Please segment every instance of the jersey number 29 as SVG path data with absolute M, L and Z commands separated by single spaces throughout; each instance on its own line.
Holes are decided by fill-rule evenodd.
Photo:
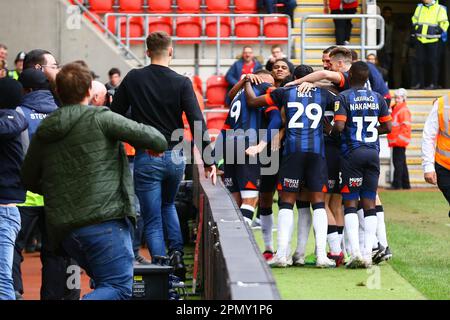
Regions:
M 288 124 L 288 128 L 304 128 L 304 123 L 300 122 L 297 122 L 304 112 L 308 119 L 313 121 L 310 127 L 312 129 L 316 129 L 320 123 L 322 116 L 322 109 L 319 104 L 315 103 L 308 104 L 305 109 L 303 104 L 299 102 L 288 102 L 287 107 L 290 108 L 297 108 L 297 110 L 290 120 Z M 314 115 L 313 110 L 316 110 L 315 114 Z

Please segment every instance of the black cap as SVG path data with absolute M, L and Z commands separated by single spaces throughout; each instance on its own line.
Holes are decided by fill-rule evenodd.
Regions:
M 22 85 L 17 81 L 8 77 L 0 79 L 0 108 L 14 108 L 20 105 L 22 98 L 23 93 L 22 90 Z
M 16 62 L 21 60 L 23 61 L 25 59 L 26 53 L 22 51 L 18 53 L 15 59 L 14 63 L 18 63 Z
M 18 81 L 22 84 L 23 88 L 28 89 L 38 90 L 41 89 L 49 89 L 49 84 L 48 80 L 45 75 L 42 71 L 34 68 L 30 68 L 23 70 L 21 74 L 19 76 Z

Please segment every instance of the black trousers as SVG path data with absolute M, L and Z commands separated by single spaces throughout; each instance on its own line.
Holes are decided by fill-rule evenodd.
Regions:
M 437 184 L 439 188 L 450 205 L 450 170 L 449 170 L 442 166 L 437 163 L 435 163 L 435 167 L 437 178 Z
M 397 188 L 409 189 L 410 187 L 409 175 L 406 160 L 406 148 L 400 147 L 393 147 L 393 158 L 394 172 L 394 176 L 392 184 L 392 187 Z
M 416 43 L 416 75 L 418 83 L 413 85 L 420 84 L 422 88 L 428 84 L 437 86 L 438 82 L 439 72 L 439 41 L 434 43 L 424 44 L 417 40 Z M 428 74 L 428 81 L 425 80 L 426 74 Z M 425 70 L 429 70 L 426 73 Z
M 24 294 L 21 270 L 21 264 L 23 260 L 22 252 L 31 233 L 36 225 L 40 229 L 42 236 L 42 246 L 40 256 L 42 267 L 42 278 L 40 294 L 42 300 L 79 300 L 80 296 L 80 289 L 68 289 L 66 285 L 67 278 L 71 275 L 66 272 L 69 265 L 76 265 L 75 261 L 67 256 L 58 255 L 48 249 L 48 240 L 44 218 L 44 207 L 19 207 L 21 218 L 21 229 L 16 239 L 13 263 L 13 276 L 14 290 Z
M 345 40 L 346 41 L 350 41 L 350 39 L 352 27 L 351 19 L 334 19 L 335 29 L 336 45 L 344 45 Z M 356 8 L 351 8 L 353 9 L 333 10 L 330 12 L 333 14 L 355 14 L 356 12 Z

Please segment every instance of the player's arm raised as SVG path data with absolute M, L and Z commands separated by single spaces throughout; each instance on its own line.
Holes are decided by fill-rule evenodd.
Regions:
M 250 107 L 262 107 L 268 105 L 267 101 L 266 100 L 266 96 L 264 95 L 257 97 L 252 87 L 252 83 L 246 78 L 245 86 L 245 90 L 247 105 Z
M 333 83 L 338 84 L 342 83 L 342 77 L 343 77 L 341 73 L 332 71 L 324 70 L 320 70 L 322 71 L 317 71 L 307 75 L 306 76 L 296 80 L 290 82 L 285 85 L 286 87 L 291 86 L 299 85 L 305 82 L 313 83 L 324 80 L 328 80 Z
M 248 75 L 243 75 L 239 81 L 231 88 L 228 94 L 231 100 L 233 100 L 236 95 L 243 87 L 246 81 L 247 77 L 253 85 L 254 84 L 258 85 L 264 82 L 262 78 L 260 76 L 253 74 L 246 74 Z

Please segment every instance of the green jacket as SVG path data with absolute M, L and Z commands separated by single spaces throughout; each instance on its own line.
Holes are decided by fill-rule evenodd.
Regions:
M 29 190 L 43 195 L 45 200 L 45 220 L 52 249 L 58 249 L 61 241 L 73 230 L 84 226 L 91 225 L 114 219 L 129 217 L 135 221 L 134 202 L 134 192 L 128 162 L 121 141 L 125 141 L 137 148 L 150 149 L 158 153 L 166 150 L 168 145 L 163 135 L 153 127 L 137 123 L 113 112 L 104 107 L 100 108 L 82 105 L 63 106 L 42 121 L 31 142 L 22 167 L 22 177 L 25 187 Z

